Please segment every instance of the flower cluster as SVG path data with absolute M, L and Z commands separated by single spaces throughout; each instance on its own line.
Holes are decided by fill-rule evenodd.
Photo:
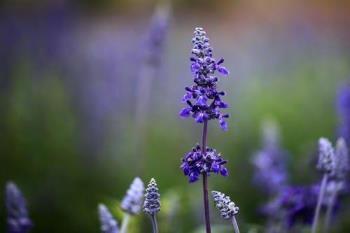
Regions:
M 189 177 L 189 182 L 194 182 L 198 180 L 201 173 L 205 173 L 209 174 L 212 172 L 217 174 L 219 173 L 224 176 L 228 176 L 228 170 L 223 165 L 227 163 L 216 150 L 207 146 L 205 154 L 202 153 L 201 147 L 198 145 L 195 147 L 183 157 L 181 167 L 185 175 Z
M 134 215 L 139 214 L 142 208 L 144 188 L 144 184 L 140 178 L 136 177 L 133 181 L 131 185 L 121 203 L 121 207 L 123 211 L 129 214 Z
M 254 181 L 256 184 L 269 194 L 276 194 L 287 185 L 287 180 L 288 176 L 286 168 L 286 155 L 285 151 L 280 148 L 279 141 L 279 135 L 278 130 L 276 124 L 264 124 L 263 130 L 263 147 L 260 151 L 256 152 L 253 158 L 252 162 L 255 168 Z
M 154 178 L 152 178 L 149 183 L 146 189 L 145 198 L 143 208 L 144 212 L 149 213 L 147 214 L 153 215 L 160 211 L 160 196 L 158 187 L 156 182 Z
M 348 174 L 350 168 L 349 167 L 349 158 L 347 146 L 345 140 L 341 138 L 337 140 L 334 161 L 334 167 L 332 172 L 331 175 L 335 180 L 343 181 L 346 177 Z
M 219 119 L 220 126 L 223 130 L 227 130 L 228 126 L 225 120 L 230 115 L 221 113 L 221 109 L 227 108 L 229 106 L 221 99 L 226 93 L 217 90 L 217 85 L 218 77 L 215 75 L 216 71 L 224 75 L 229 75 L 227 69 L 221 65 L 225 60 L 220 58 L 217 62 L 213 55 L 213 50 L 209 43 L 209 39 L 206 35 L 206 32 L 201 28 L 196 28 L 194 32 L 194 36 L 192 40 L 193 46 L 191 60 L 191 69 L 194 79 L 194 85 L 185 88 L 186 92 L 182 100 L 188 106 L 182 109 L 179 116 L 186 117 L 192 116 L 197 123 L 202 123 L 208 120 L 215 119 Z
M 348 144 L 350 144 L 350 85 L 346 85 L 339 89 L 337 97 L 337 109 L 339 117 L 340 123 L 338 130 L 338 132 L 339 136 L 343 137 Z
M 30 231 L 33 225 L 29 218 L 27 209 L 26 205 L 26 201 L 18 187 L 14 183 L 10 182 L 6 184 L 6 194 L 5 199 L 7 211 L 7 233 L 26 233 Z
M 316 206 L 318 195 L 320 189 L 318 185 L 312 186 L 289 186 L 283 189 L 276 197 L 276 198 L 266 205 L 264 206 L 263 211 L 264 213 L 272 218 L 277 219 L 282 219 L 287 227 L 292 227 L 298 222 L 306 224 L 311 224 L 313 220 L 314 212 Z
M 317 165 L 317 169 L 323 172 L 327 173 L 331 173 L 333 169 L 335 154 L 334 156 L 334 151 L 333 147 L 331 143 L 328 139 L 324 138 L 320 138 L 319 141 L 319 157 Z
M 237 215 L 239 211 L 239 207 L 235 205 L 235 203 L 231 201 L 230 197 L 220 192 L 216 191 L 212 191 L 212 196 L 214 200 L 216 206 L 220 212 L 221 216 L 225 219 L 230 219 L 236 215 Z
M 104 233 L 117 233 L 119 232 L 118 228 L 118 224 L 116 220 L 113 217 L 106 206 L 102 204 L 99 204 L 98 209 L 101 226 L 101 232 Z

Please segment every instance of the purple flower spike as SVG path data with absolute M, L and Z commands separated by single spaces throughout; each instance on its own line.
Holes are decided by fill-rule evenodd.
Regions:
M 6 184 L 6 195 L 5 199 L 7 211 L 7 233 L 28 233 L 31 229 L 33 225 L 29 218 L 27 209 L 26 205 L 26 201 L 18 187 L 14 183 L 10 182 Z
M 219 174 L 219 173 L 223 176 L 228 176 L 228 172 L 224 165 L 228 162 L 222 158 L 220 154 L 215 151 L 217 150 L 207 147 L 206 150 L 206 154 L 204 155 L 202 154 L 201 147 L 198 145 L 195 147 L 183 157 L 181 166 L 180 166 L 186 176 L 188 176 L 190 183 L 197 181 L 202 173 L 206 173 L 208 174 L 212 173 Z
M 350 85 L 348 84 L 339 89 L 337 96 L 337 108 L 339 119 L 338 135 L 344 138 L 347 144 L 350 145 Z
M 225 67 L 221 65 L 224 61 L 224 58 L 217 61 L 213 56 L 213 50 L 209 43 L 209 39 L 206 35 L 206 32 L 201 28 L 196 28 L 194 32 L 194 36 L 192 40 L 193 46 L 190 66 L 193 77 L 194 85 L 186 87 L 186 93 L 182 99 L 184 103 L 187 103 L 188 107 L 180 112 L 180 116 L 187 117 L 191 115 L 197 123 L 203 123 L 208 120 L 216 119 L 220 121 L 220 125 L 223 130 L 227 130 L 228 126 L 226 122 L 221 118 L 228 118 L 228 115 L 221 113 L 220 109 L 225 109 L 228 105 L 221 99 L 225 92 L 217 91 L 217 85 L 218 77 L 215 75 L 216 71 L 222 75 L 226 76 L 230 73 Z
M 117 220 L 115 220 L 110 212 L 107 207 L 103 204 L 99 204 L 98 208 L 98 212 L 101 226 L 101 233 L 119 233 Z

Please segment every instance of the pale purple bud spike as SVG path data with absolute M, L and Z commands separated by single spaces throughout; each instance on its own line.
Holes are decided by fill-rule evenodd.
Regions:
M 136 177 L 133 181 L 128 190 L 121 203 L 121 207 L 123 211 L 127 213 L 132 215 L 136 215 L 139 214 L 142 208 L 144 192 L 144 184 L 140 178 Z
M 101 225 L 101 233 L 117 233 L 119 232 L 118 228 L 118 224 L 116 220 L 115 220 L 110 212 L 107 207 L 103 204 L 99 204 L 98 209 L 99 217 Z
M 336 148 L 334 160 L 334 168 L 332 174 L 332 176 L 338 180 L 342 180 L 346 178 L 347 174 L 349 171 L 349 160 L 348 149 L 345 140 L 342 138 L 337 139 Z
M 6 193 L 5 202 L 7 210 L 7 233 L 28 233 L 31 229 L 33 225 L 29 218 L 27 209 L 26 205 L 26 201 L 24 197 L 19 189 L 14 182 L 8 182 L 6 186 Z
M 156 182 L 154 178 L 152 178 L 149 183 L 146 189 L 144 204 L 143 208 L 144 212 L 149 213 L 147 214 L 153 215 L 160 211 L 161 204 L 160 203 L 160 196 L 158 187 Z
M 225 195 L 226 194 L 216 191 L 212 191 L 212 196 L 216 206 L 219 211 L 221 216 L 225 219 L 228 220 L 230 219 L 239 213 L 239 207 L 235 205 L 235 203 L 231 201 L 230 197 Z
M 317 165 L 317 169 L 318 169 L 323 172 L 327 173 L 331 173 L 333 169 L 334 159 L 334 151 L 333 147 L 331 143 L 328 139 L 324 138 L 320 138 L 319 141 L 319 156 Z

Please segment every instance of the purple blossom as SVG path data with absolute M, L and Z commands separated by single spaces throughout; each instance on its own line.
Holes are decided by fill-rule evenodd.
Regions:
M 331 143 L 328 139 L 324 138 L 320 138 L 319 141 L 319 154 L 317 166 L 317 169 L 325 173 L 330 173 L 333 171 L 334 165 L 334 160 L 335 156 L 333 147 Z
M 274 219 L 280 220 L 289 228 L 293 227 L 297 223 L 301 223 L 310 225 L 312 223 L 315 209 L 317 202 L 319 190 L 320 189 L 318 185 L 314 185 L 312 186 L 290 186 L 286 187 L 269 203 L 263 207 L 263 213 Z
M 33 225 L 29 217 L 26 205 L 26 201 L 18 187 L 12 182 L 8 182 L 6 186 L 6 191 L 5 202 L 7 210 L 7 233 L 26 233 L 30 231 Z
M 192 40 L 193 46 L 191 60 L 191 70 L 193 77 L 194 85 L 185 88 L 186 92 L 182 99 L 182 101 L 188 105 L 180 111 L 180 117 L 187 117 L 192 116 L 198 124 L 210 120 L 215 119 L 219 120 L 219 125 L 223 130 L 227 130 L 228 126 L 225 120 L 229 115 L 221 112 L 221 109 L 227 108 L 228 106 L 222 99 L 225 93 L 217 90 L 217 85 L 218 77 L 215 75 L 216 71 L 225 76 L 229 74 L 228 70 L 221 64 L 225 61 L 222 58 L 217 61 L 213 56 L 213 50 L 209 43 L 209 39 L 206 35 L 206 32 L 201 28 L 196 28 L 194 32 L 194 36 Z
M 252 162 L 255 168 L 254 183 L 269 194 L 276 194 L 287 185 L 288 176 L 286 168 L 286 152 L 280 148 L 279 141 L 279 134 L 278 129 L 276 124 L 266 122 L 263 126 L 263 147 L 260 151 L 256 152 L 253 158 Z
M 339 136 L 344 138 L 348 145 L 349 143 L 350 145 L 350 85 L 346 85 L 339 89 L 337 96 L 337 109 L 340 123 L 338 129 L 338 134 Z
M 129 214 L 134 215 L 139 214 L 142 208 L 143 199 L 144 193 L 144 185 L 142 181 L 139 177 L 136 177 L 133 181 L 128 190 L 121 203 L 121 209 L 125 212 Z
M 184 155 L 181 166 L 180 166 L 186 176 L 188 176 L 189 182 L 196 182 L 199 178 L 200 174 L 205 173 L 210 174 L 211 172 L 214 173 L 219 174 L 219 173 L 223 176 L 228 176 L 228 171 L 224 165 L 227 163 L 216 150 L 206 146 L 206 152 L 204 156 L 201 149 L 200 145 L 196 145 L 191 151 Z
M 160 207 L 161 207 L 159 190 L 156 182 L 154 178 L 152 178 L 149 183 L 146 189 L 146 193 L 145 193 L 143 209 L 144 211 L 145 212 L 151 215 L 155 215 L 156 213 L 160 211 Z
M 102 204 L 99 204 L 98 209 L 99 216 L 101 225 L 101 233 L 117 233 L 119 232 L 118 228 L 118 224 L 116 220 L 115 220 L 110 212 L 106 206 Z

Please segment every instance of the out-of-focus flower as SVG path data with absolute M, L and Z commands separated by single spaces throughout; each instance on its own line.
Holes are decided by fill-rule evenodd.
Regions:
M 344 138 L 348 145 L 350 145 L 350 85 L 345 85 L 339 89 L 337 96 L 337 109 L 340 123 L 338 128 L 338 132 L 339 136 Z
M 27 207 L 26 205 L 26 201 L 23 195 L 17 186 L 12 182 L 8 182 L 6 186 L 6 191 L 5 202 L 7 210 L 7 233 L 26 233 L 30 231 L 33 225 L 28 215 Z
M 209 39 L 206 35 L 206 33 L 202 28 L 198 27 L 194 31 L 192 55 L 190 59 L 191 63 L 191 69 L 195 84 L 185 88 L 186 93 L 183 97 L 182 101 L 188 105 L 180 111 L 180 117 L 187 117 L 192 116 L 197 123 L 202 123 L 208 120 L 218 119 L 220 126 L 223 130 L 227 130 L 228 126 L 225 120 L 230 115 L 221 113 L 221 109 L 225 109 L 229 106 L 221 100 L 225 93 L 217 90 L 217 85 L 218 77 L 214 75 L 217 71 L 225 76 L 229 74 L 228 70 L 222 66 L 224 59 L 220 59 L 217 61 L 213 56 L 213 50 L 209 43 Z
M 334 159 L 334 165 L 333 170 L 331 174 L 332 177 L 337 180 L 344 180 L 348 174 L 350 168 L 349 167 L 349 160 L 348 149 L 345 140 L 342 138 L 337 139 L 336 148 Z
M 150 215 L 155 215 L 158 211 L 159 213 L 161 205 L 160 202 L 160 196 L 158 187 L 156 182 L 154 178 L 152 178 L 149 183 L 146 189 L 145 198 L 143 208 L 144 212 L 148 213 Z
M 182 160 L 181 168 L 186 176 L 188 176 L 189 182 L 196 182 L 199 178 L 200 174 L 205 173 L 209 174 L 212 173 L 220 174 L 224 176 L 228 176 L 228 171 L 224 165 L 228 162 L 222 158 L 220 153 L 213 149 L 207 146 L 205 155 L 204 156 L 201 149 L 202 148 L 198 145 L 185 155 Z
M 226 219 L 230 219 L 236 215 L 237 215 L 239 211 L 239 207 L 235 205 L 235 203 L 231 201 L 230 197 L 220 192 L 216 191 L 212 191 L 212 196 L 214 200 L 216 206 L 220 212 L 222 218 Z
M 263 207 L 262 212 L 274 219 L 278 219 L 283 221 L 285 225 L 289 228 L 293 227 L 296 223 L 311 224 L 313 220 L 314 213 L 317 202 L 318 194 L 320 189 L 318 185 L 311 186 L 290 186 L 286 187 L 269 203 Z
M 134 215 L 139 214 L 142 208 L 144 192 L 144 184 L 140 178 L 136 177 L 133 181 L 128 190 L 121 203 L 121 207 L 123 211 L 129 214 Z
M 103 204 L 99 204 L 98 209 L 99 216 L 101 225 L 101 232 L 104 233 L 117 233 L 119 232 L 118 228 L 118 224 L 116 220 L 115 220 L 110 212 L 107 207 Z
M 334 160 L 335 154 L 334 156 L 334 151 L 333 147 L 331 143 L 328 139 L 324 138 L 320 138 L 319 141 L 319 154 L 317 166 L 317 169 L 325 173 L 331 173 L 333 170 L 334 164 Z
M 263 147 L 260 151 L 256 152 L 253 158 L 252 162 L 255 168 L 254 180 L 256 185 L 269 194 L 276 194 L 287 185 L 287 180 L 288 176 L 286 168 L 286 152 L 281 149 L 279 141 L 279 134 L 278 129 L 276 124 L 272 122 L 265 122 L 263 125 L 262 135 L 263 139 Z

